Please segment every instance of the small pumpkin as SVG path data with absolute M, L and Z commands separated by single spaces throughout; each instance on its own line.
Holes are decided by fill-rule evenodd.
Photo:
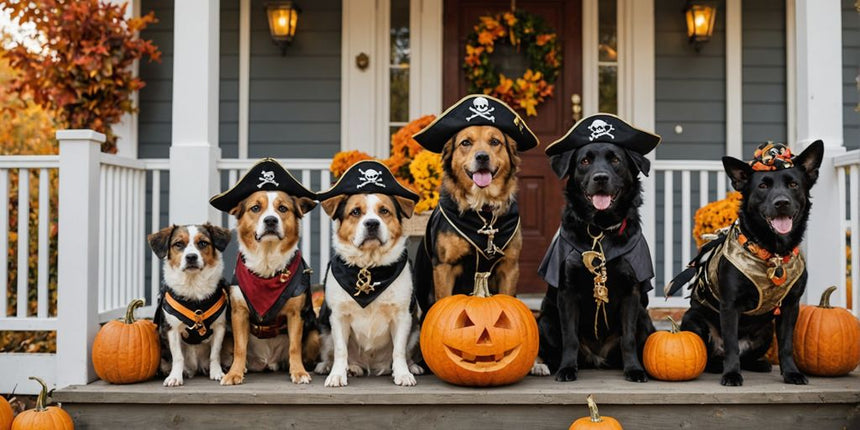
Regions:
M 588 395 L 587 400 L 590 416 L 580 418 L 573 422 L 569 428 L 569 430 L 588 430 L 595 429 L 602 430 L 606 429 L 615 430 L 621 430 L 623 429 L 620 423 L 614 418 L 606 416 L 601 417 L 598 410 L 596 403 L 593 399 L 593 395 Z
M 432 306 L 425 317 L 420 336 L 420 345 L 424 360 L 437 377 L 453 384 L 468 386 L 494 386 L 510 384 L 519 381 L 528 374 L 537 355 L 539 341 L 536 320 L 527 306 L 514 297 L 502 294 L 490 296 L 486 278 L 478 275 L 472 296 L 456 295 L 441 299 Z
M 9 403 L 4 397 L 0 396 L 0 430 L 9 430 L 11 427 L 13 421 L 14 415 L 13 409 Z
M 643 363 L 648 373 L 656 379 L 667 381 L 683 381 L 695 379 L 704 371 L 707 361 L 707 350 L 701 338 L 695 333 L 688 331 L 681 331 L 672 317 L 668 315 L 667 319 L 672 323 L 670 331 L 659 331 L 650 335 L 646 341 L 643 353 Z
M 158 368 L 160 360 L 160 344 L 156 326 L 151 320 L 134 320 L 134 310 L 144 305 L 144 301 L 140 299 L 134 299 L 128 305 L 125 316 L 122 320 L 110 321 L 104 325 L 96 335 L 92 349 L 92 357 L 93 365 L 97 375 L 102 379 L 113 384 L 123 384 L 139 382 L 151 379 L 155 374 Z
M 21 430 L 52 429 L 62 430 L 66 429 L 73 430 L 74 426 L 71 416 L 65 411 L 59 407 L 55 406 L 46 406 L 47 402 L 48 391 L 46 383 L 40 378 L 31 376 L 29 379 L 37 381 L 42 387 L 37 399 L 35 408 L 20 413 L 15 419 L 12 424 L 11 430 Z
M 794 358 L 799 369 L 808 374 L 820 376 L 839 376 L 848 374 L 860 364 L 860 321 L 844 308 L 832 307 L 830 303 L 830 297 L 837 287 L 831 286 L 822 294 L 819 306 L 801 306 L 796 324 L 793 338 Z

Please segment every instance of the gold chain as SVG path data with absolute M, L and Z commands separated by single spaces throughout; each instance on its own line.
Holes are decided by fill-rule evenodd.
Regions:
M 354 294 L 355 297 L 362 293 L 369 294 L 375 290 L 375 286 L 372 282 L 371 272 L 367 267 L 361 268 L 358 274 L 355 286 L 357 290 Z
M 502 250 L 495 245 L 494 240 L 495 235 L 499 230 L 493 226 L 497 220 L 497 215 L 494 214 L 489 222 L 477 211 L 475 212 L 485 225 L 476 232 L 479 234 L 487 235 L 488 237 L 487 247 L 484 251 L 487 255 L 491 257 L 497 253 L 503 254 Z
M 604 252 L 601 241 L 605 237 L 602 231 L 596 236 L 590 232 L 590 227 L 587 227 L 587 232 L 593 241 L 591 250 L 582 253 L 582 261 L 585 266 L 594 276 L 593 296 L 595 300 L 596 309 L 594 323 L 594 334 L 596 339 L 598 336 L 598 316 L 602 312 L 607 329 L 609 328 L 608 319 L 606 311 L 606 305 L 609 301 L 608 289 L 606 283 L 608 279 L 606 267 L 606 261 Z

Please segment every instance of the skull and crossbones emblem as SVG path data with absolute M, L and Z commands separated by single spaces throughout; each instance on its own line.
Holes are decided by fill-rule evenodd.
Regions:
M 272 184 L 279 187 L 279 183 L 275 181 L 275 171 L 262 171 L 260 177 L 258 178 L 261 182 L 257 186 L 257 188 L 261 188 L 264 184 Z
M 495 108 L 489 106 L 489 101 L 484 97 L 476 97 L 473 101 L 473 106 L 469 107 L 469 110 L 474 114 L 466 118 L 467 121 L 470 121 L 475 118 L 480 116 L 485 119 L 489 120 L 494 123 L 495 121 L 494 116 L 490 115 L 494 110 Z
M 382 172 L 372 169 L 363 170 L 359 169 L 359 171 L 363 176 L 362 178 L 358 178 L 362 181 L 356 188 L 361 188 L 366 185 L 371 184 L 385 188 L 385 185 L 382 181 Z
M 597 138 L 603 136 L 608 136 L 614 140 L 614 135 L 611 133 L 615 130 L 614 126 L 602 120 L 598 119 L 592 122 L 588 127 L 591 132 L 589 139 L 589 141 L 593 141 Z

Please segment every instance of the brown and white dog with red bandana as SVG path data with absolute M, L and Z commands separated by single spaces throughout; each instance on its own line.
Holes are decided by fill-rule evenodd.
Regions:
M 303 259 L 299 249 L 300 223 L 302 217 L 315 207 L 315 194 L 307 190 L 274 159 L 264 159 L 259 162 L 231 189 L 212 198 L 210 202 L 213 206 L 236 217 L 239 252 L 230 292 L 233 345 L 233 361 L 229 371 L 221 381 L 222 385 L 242 384 L 246 371 L 278 370 L 287 365 L 293 384 L 310 384 L 311 378 L 304 365 L 315 362 L 319 349 L 319 337 L 310 296 L 310 269 Z

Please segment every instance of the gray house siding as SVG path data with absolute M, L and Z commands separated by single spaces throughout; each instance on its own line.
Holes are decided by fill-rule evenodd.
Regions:
M 854 5 L 855 0 L 842 0 L 842 8 L 843 78 L 843 129 L 844 143 L 847 149 L 860 149 L 860 113 L 856 109 L 860 104 L 860 61 L 860 15 Z

